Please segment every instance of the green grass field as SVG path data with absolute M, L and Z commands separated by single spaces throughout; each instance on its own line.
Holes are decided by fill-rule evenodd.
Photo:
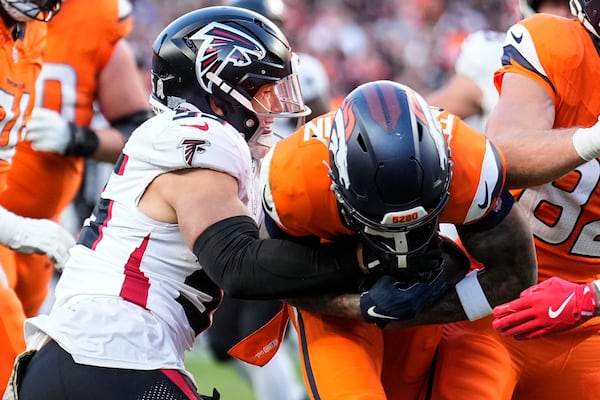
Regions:
M 185 362 L 187 368 L 194 376 L 200 393 L 204 395 L 208 395 L 212 394 L 213 387 L 217 389 L 221 396 L 221 400 L 262 400 L 256 398 L 250 384 L 238 371 L 231 363 L 216 362 L 203 339 L 199 338 L 193 350 L 187 353 Z M 302 375 L 299 360 L 295 359 L 295 371 L 300 382 L 302 382 Z M 293 347 L 291 350 L 293 355 Z
M 207 395 L 211 394 L 213 388 L 217 388 L 221 396 L 221 400 L 255 400 L 252 390 L 248 382 L 242 377 L 238 373 L 232 365 L 227 363 L 217 363 L 204 349 L 200 348 L 189 353 L 186 357 L 186 367 L 193 374 L 198 385 L 200 393 Z

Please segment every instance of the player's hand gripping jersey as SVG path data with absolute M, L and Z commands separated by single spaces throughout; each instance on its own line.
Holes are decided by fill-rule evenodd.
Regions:
M 600 100 L 594 82 L 600 81 L 600 54 L 595 37 L 577 20 L 566 21 L 550 15 L 538 14 L 511 27 L 506 37 L 502 68 L 495 75 L 495 85 L 500 87 L 504 73 L 517 73 L 533 79 L 544 88 L 553 101 L 556 110 L 554 128 L 579 126 L 586 127 L 593 125 L 600 114 Z M 600 163 L 597 158 L 582 165 L 556 181 L 524 190 L 517 196 L 519 204 L 527 210 L 534 235 L 539 265 L 539 280 L 556 275 L 573 282 L 586 282 L 600 278 L 600 244 L 597 239 L 600 214 L 600 198 L 597 194 L 600 181 Z M 594 54 L 599 56 L 584 57 L 584 54 Z
M 172 171 L 190 168 L 205 168 L 224 172 L 236 178 L 239 185 L 239 198 L 259 215 L 260 204 L 254 186 L 254 168 L 245 139 L 231 126 L 220 120 L 194 112 L 176 113 L 170 110 L 151 119 L 136 130 L 127 143 L 92 215 L 86 222 L 56 290 L 56 302 L 51 314 L 54 320 L 41 316 L 27 321 L 26 330 L 28 334 L 36 330 L 48 333 L 79 360 L 86 361 L 99 366 L 148 369 L 169 368 L 182 369 L 183 352 L 192 348 L 196 336 L 209 326 L 212 313 L 220 301 L 222 292 L 206 275 L 193 252 L 186 246 L 178 225 L 158 222 L 143 214 L 137 205 L 149 184 L 159 175 Z M 89 348 L 84 337 L 105 337 L 103 348 Z M 152 338 L 150 342 L 138 342 L 136 338 L 143 337 Z M 88 315 L 96 315 L 91 321 Z M 136 350 L 124 352 L 124 348 Z
M 329 155 L 328 150 L 329 132 L 333 123 L 334 113 L 330 113 L 313 120 L 289 137 L 279 142 L 264 159 L 261 168 L 261 179 L 264 209 L 282 230 L 296 237 L 313 236 L 332 241 L 339 236 L 354 234 L 341 221 L 328 172 Z M 455 116 L 443 111 L 434 110 L 450 147 L 450 159 L 452 163 L 452 179 L 449 190 L 450 196 L 448 203 L 441 215 L 440 221 L 461 225 L 472 223 L 483 217 L 496 202 L 504 183 L 504 170 L 501 155 L 491 143 Z

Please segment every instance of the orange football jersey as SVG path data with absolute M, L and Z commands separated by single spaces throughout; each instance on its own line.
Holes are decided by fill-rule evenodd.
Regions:
M 34 103 L 35 82 L 42 67 L 42 51 L 46 42 L 46 24 L 36 21 L 32 21 L 25 24 L 15 40 L 4 24 L 0 24 L 0 57 L 2 64 L 0 71 L 0 86 L 1 90 L 0 109 L 0 189 L 4 190 L 8 171 L 15 152 L 15 147 L 23 138 L 23 127 L 29 119 Z
M 46 24 L 38 21 L 27 22 L 14 40 L 12 35 L 3 22 L 0 21 L 0 103 L 0 191 L 5 190 L 8 175 L 15 152 L 15 146 L 23 139 L 23 128 L 29 119 L 34 105 L 35 81 L 42 67 L 42 53 L 46 38 Z M 17 279 L 14 265 L 6 265 L 2 263 L 0 271 L 0 387 L 5 387 L 11 372 L 16 355 L 25 349 L 25 342 L 22 329 L 24 320 L 22 305 L 13 289 Z M 9 251 L 5 248 L 1 248 L 0 255 Z
M 600 100 L 595 85 L 600 79 L 600 52 L 592 35 L 576 20 L 568 20 L 545 14 L 538 14 L 512 27 L 507 36 L 503 66 L 495 75 L 495 85 L 500 92 L 504 73 L 517 73 L 533 79 L 545 89 L 553 100 L 556 112 L 554 128 L 581 126 L 586 127 L 593 125 L 600 114 Z M 574 282 L 586 282 L 600 278 L 600 243 L 597 239 L 600 228 L 600 185 L 600 159 L 595 159 L 584 164 L 554 182 L 524 190 L 517 197 L 519 204 L 527 210 L 534 235 L 538 259 L 540 281 L 556 275 Z M 584 53 L 595 56 L 584 57 Z
M 422 390 L 441 335 L 441 325 L 428 325 L 406 329 L 382 330 L 374 324 L 294 309 L 289 306 L 283 317 L 289 315 L 299 337 L 303 376 L 311 398 L 374 398 L 415 399 Z M 260 173 L 263 198 L 263 208 L 282 230 L 294 236 L 316 236 L 326 240 L 353 234 L 342 223 L 328 173 L 329 155 L 329 135 L 335 115 L 330 113 L 314 119 L 275 145 L 263 160 Z M 503 158 L 485 136 L 475 131 L 457 117 L 439 109 L 431 109 L 439 121 L 449 147 L 449 157 L 452 167 L 452 178 L 449 189 L 450 196 L 439 220 L 460 225 L 473 223 L 483 218 L 495 205 L 505 181 Z M 245 351 L 243 360 L 262 361 L 265 351 Z M 270 328 L 271 338 L 282 325 L 279 321 Z M 248 340 L 259 349 L 265 349 Z
M 295 236 L 315 235 L 326 240 L 332 240 L 339 236 L 353 234 L 343 224 L 339 216 L 335 196 L 331 188 L 332 183 L 328 175 L 329 154 L 328 150 L 329 132 L 333 123 L 334 113 L 329 113 L 314 119 L 293 134 L 277 143 L 263 161 L 261 167 L 261 183 L 263 187 L 263 203 L 265 211 L 286 232 Z M 457 117 L 445 111 L 433 109 L 438 118 L 450 149 L 449 159 L 452 165 L 452 178 L 449 190 L 450 194 L 449 200 L 440 217 L 440 221 L 460 225 L 473 223 L 485 216 L 494 205 L 503 187 L 505 179 L 504 162 L 502 156 L 485 136 L 474 130 Z

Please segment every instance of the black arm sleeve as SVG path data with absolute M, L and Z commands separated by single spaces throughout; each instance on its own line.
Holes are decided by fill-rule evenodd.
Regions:
M 357 281 L 362 275 L 359 269 L 356 253 L 356 238 L 351 238 L 341 241 L 311 247 L 285 240 L 271 239 L 259 239 L 259 232 L 254 220 L 245 216 L 236 216 L 217 222 L 205 230 L 194 243 L 193 250 L 207 275 L 228 294 L 233 297 L 252 299 L 281 299 L 314 294 L 356 291 Z

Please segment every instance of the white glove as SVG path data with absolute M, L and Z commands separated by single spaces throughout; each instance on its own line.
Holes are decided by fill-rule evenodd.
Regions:
M 600 156 L 600 116 L 597 122 L 589 128 L 580 128 L 576 130 L 572 138 L 574 147 L 579 156 L 584 160 L 589 161 Z
M 37 219 L 22 217 L 0 207 L 0 243 L 16 251 L 26 254 L 46 254 L 56 265 L 57 269 L 61 269 L 66 262 L 69 256 L 69 249 L 75 245 L 75 240 L 72 235 L 58 224 L 48 219 Z
M 72 135 L 69 123 L 60 114 L 53 110 L 45 108 L 34 108 L 29 122 L 26 127 L 27 131 L 27 139 L 31 141 L 33 148 L 39 151 L 43 151 L 52 152 L 60 154 L 64 154 L 71 140 Z

